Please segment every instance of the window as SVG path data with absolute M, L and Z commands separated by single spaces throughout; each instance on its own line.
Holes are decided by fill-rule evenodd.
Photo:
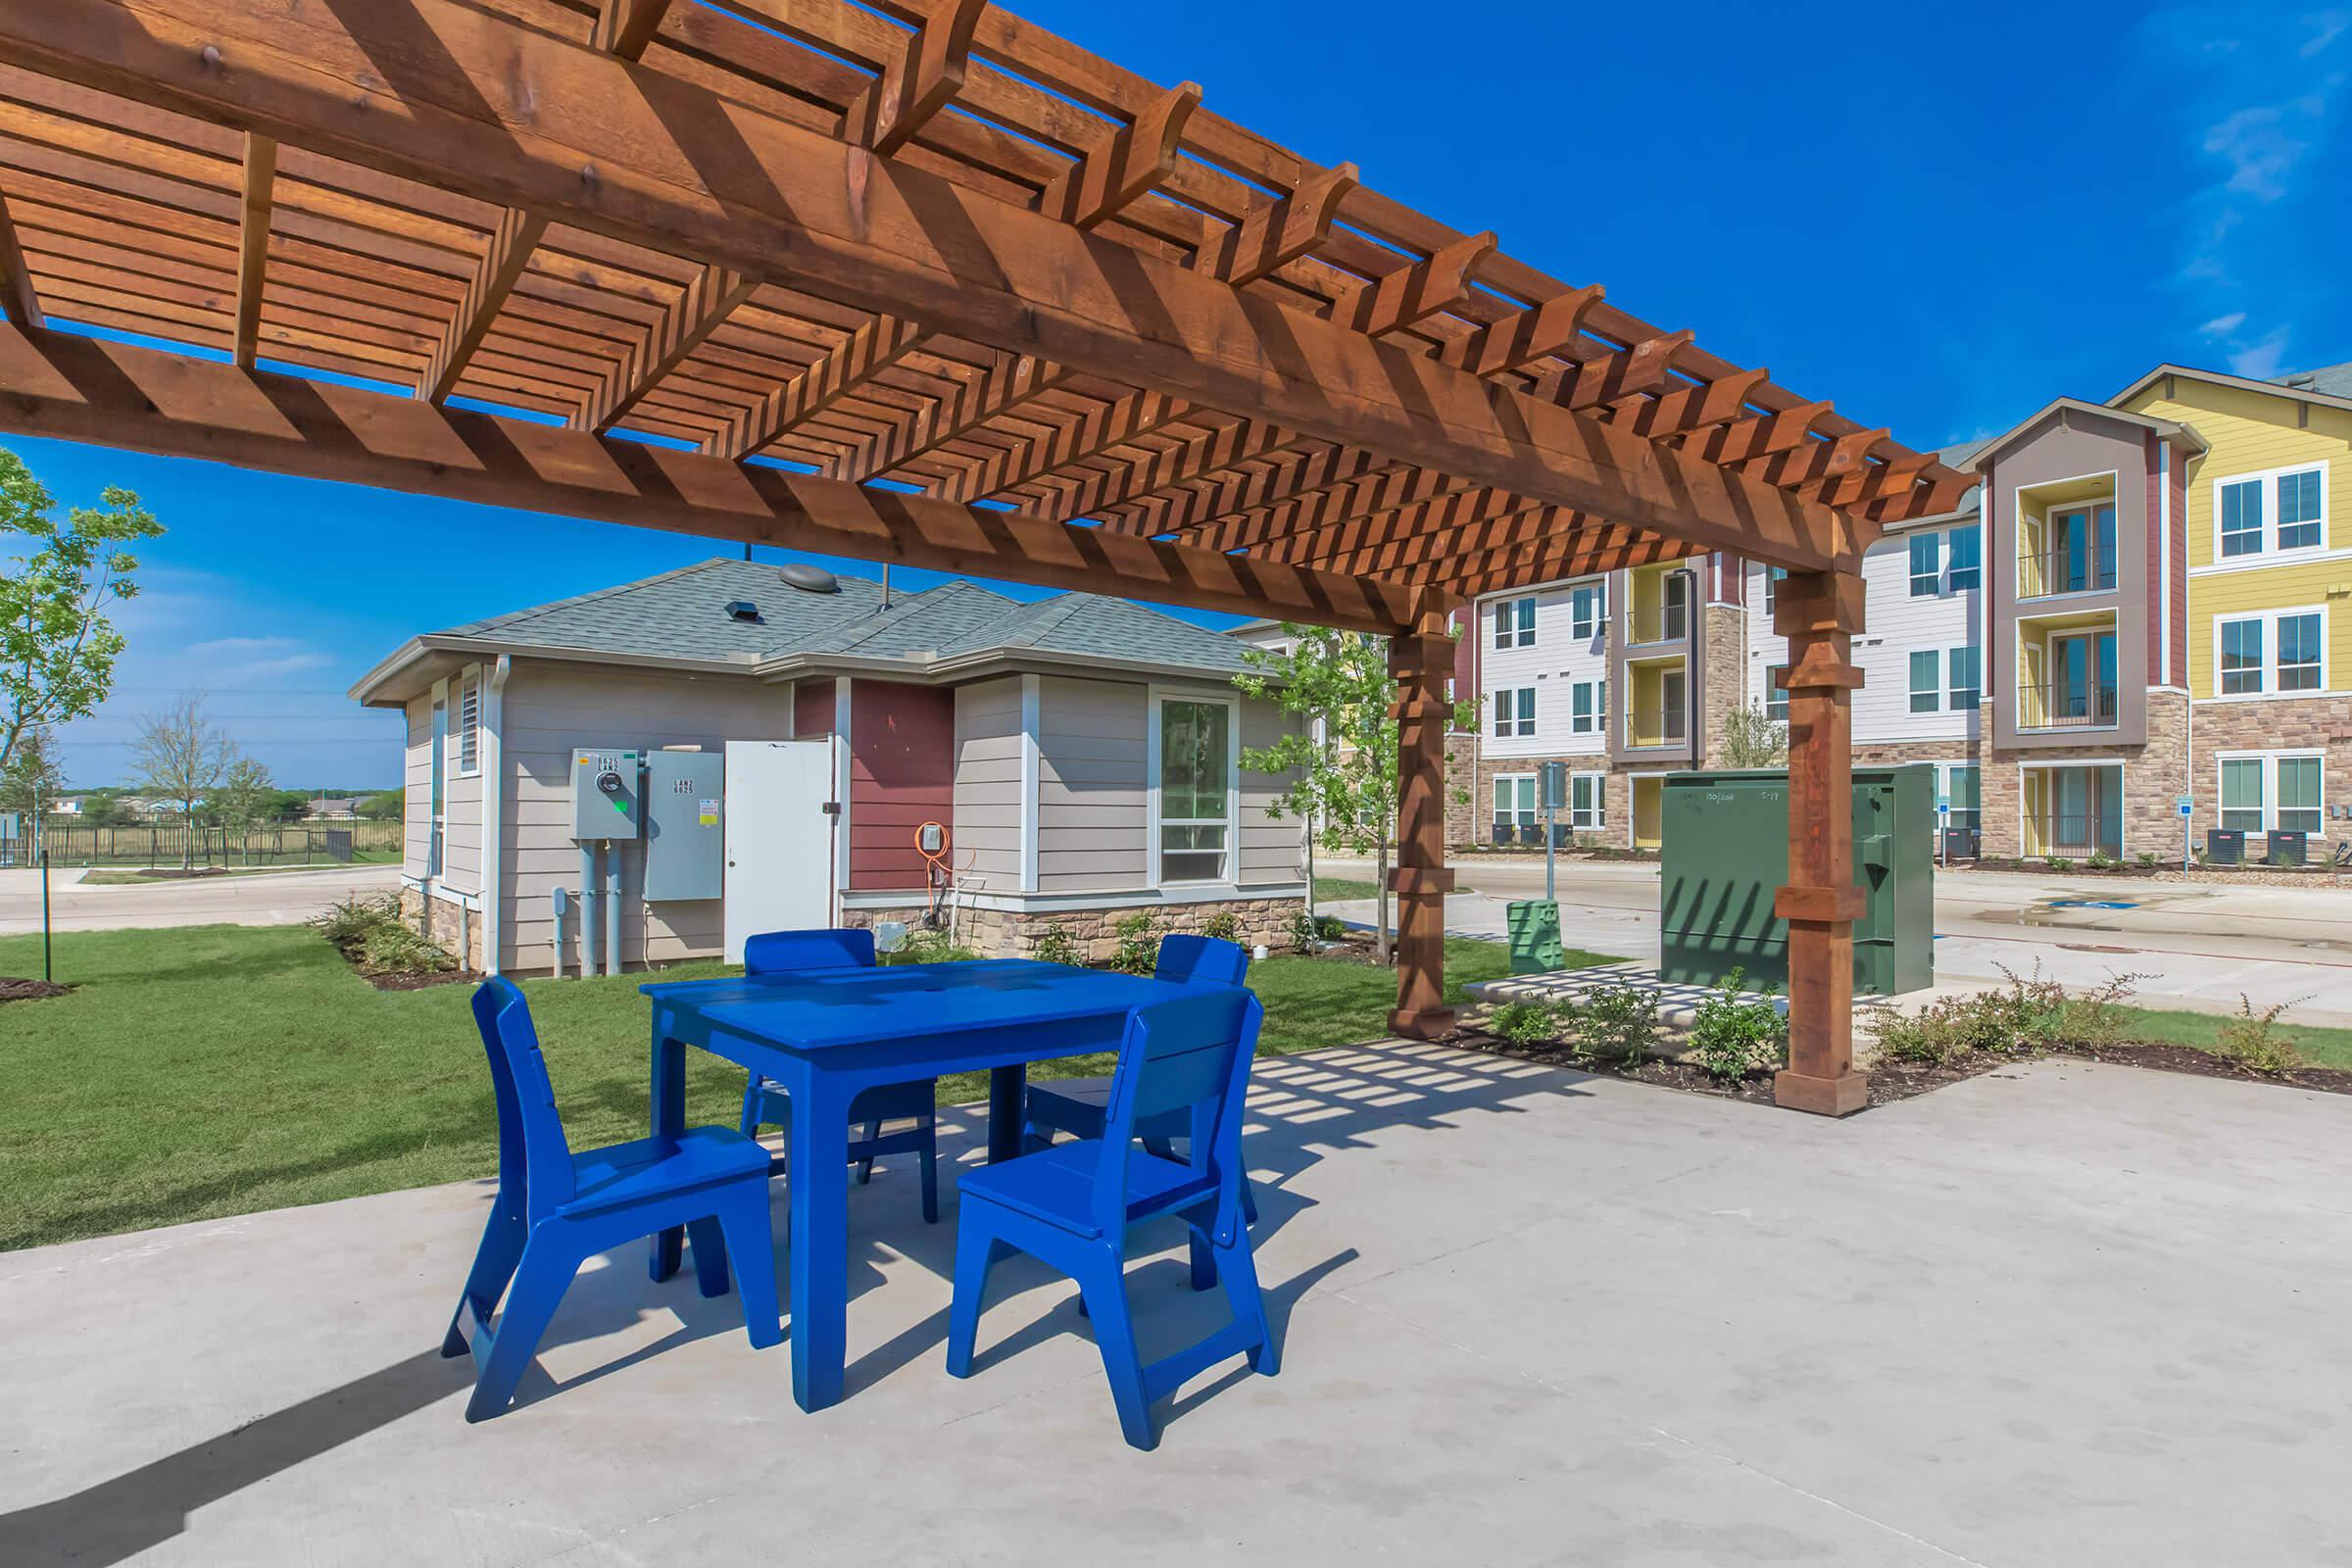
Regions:
M 431 707 L 429 779 L 430 831 L 425 873 L 428 878 L 438 878 L 443 871 L 445 837 L 445 782 L 448 734 L 448 710 L 446 701 L 437 697 Z
M 1577 640 L 1589 640 L 1597 634 L 1606 616 L 1605 583 L 1593 582 L 1578 585 L 1570 590 L 1571 637 Z
M 2322 759 L 2317 757 L 2277 758 L 2275 768 L 2277 802 L 2274 826 L 2277 831 L 2317 834 L 2323 831 L 2322 785 Z
M 1605 827 L 1605 774 L 1593 772 L 1581 772 L 1570 775 L 1570 827 L 1576 830 L 1597 830 Z
M 1981 823 L 1981 776 L 1978 764 L 1942 763 L 1944 778 L 1943 798 L 1949 808 L 1944 820 L 1947 827 L 1954 830 L 1976 831 Z
M 1940 585 L 1939 557 L 1941 535 L 1931 532 L 1913 535 L 1909 541 L 1910 596 L 1915 597 L 1937 595 Z
M 1535 642 L 1535 621 L 1536 600 L 1531 597 L 1497 603 L 1494 612 L 1494 646 L 1498 649 L 1511 649 L 1532 646 Z
M 1766 672 L 1765 715 L 1769 721 L 1785 723 L 1788 721 L 1788 692 L 1781 685 L 1788 666 L 1784 664 L 1768 666 Z
M 1775 566 L 1767 568 L 1765 576 L 1763 608 L 1768 617 L 1774 613 L 1777 606 L 1777 586 L 1788 577 L 1788 569 Z
M 1949 707 L 1956 711 L 1973 711 L 1978 708 L 1981 698 L 1980 650 L 1974 646 L 1949 649 L 1947 660 L 1949 690 L 1948 697 Z
M 1605 728 L 1605 684 L 1597 682 L 1575 682 L 1571 688 L 1571 734 L 1594 734 Z
M 1941 659 L 1936 650 L 1919 650 L 1911 653 L 1909 662 L 1910 688 L 1910 712 L 1917 713 L 1939 711 L 1941 704 Z
M 2265 817 L 2265 760 L 2260 758 L 2230 758 L 2220 763 L 2221 828 L 2252 832 L 2263 832 Z
M 1977 526 L 1956 527 L 1950 532 L 1948 587 L 1953 591 L 1979 589 L 1981 580 L 1981 529 Z
M 1532 687 L 1500 690 L 1494 694 L 1494 732 L 1495 737 L 1533 736 L 1536 732 L 1536 689 Z
M 2322 469 L 2312 468 L 2280 475 L 2278 480 L 2278 525 L 2277 548 L 2282 550 L 2318 547 L 2321 543 L 2323 474 Z
M 2221 689 L 2224 694 L 2260 694 L 2264 689 L 2263 621 L 2258 618 L 2226 621 L 2221 624 Z
M 1232 728 L 1234 709 L 1227 703 L 1165 699 L 1159 704 L 1158 761 L 1159 878 L 1161 882 L 1214 882 L 1227 880 L 1226 865 L 1231 833 Z
M 462 682 L 459 706 L 457 772 L 459 776 L 472 776 L 479 773 L 479 677 L 467 677 Z
M 1511 774 L 1495 776 L 1493 817 L 1493 842 L 1512 843 L 1522 831 L 1532 835 L 1538 826 L 1537 778 L 1532 774 Z
M 2322 689 L 2322 616 L 2315 612 L 2279 615 L 2277 620 L 2277 676 L 2274 688 L 2278 692 Z
M 2326 545 L 2327 464 L 2218 479 L 2214 490 L 2218 560 L 2227 560 L 2272 552 L 2317 551 Z M 2266 534 L 2266 518 L 2274 528 Z

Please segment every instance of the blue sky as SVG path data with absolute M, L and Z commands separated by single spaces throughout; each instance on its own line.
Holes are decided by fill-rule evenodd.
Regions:
M 1454 0 L 1436 29 L 1427 6 L 1372 0 L 1337 24 L 1328 5 L 1195 0 L 1180 9 L 1029 0 L 1016 11 L 1158 81 L 1199 80 L 1208 105 L 1321 163 L 1355 160 L 1367 182 L 1464 230 L 1494 228 L 1506 247 L 1571 283 L 1601 281 L 1621 304 L 1924 447 L 1996 432 L 2060 394 L 2102 399 L 2167 359 L 2261 376 L 2352 359 L 2351 249 L 2352 8 L 2246 4 L 2180 7 L 1592 6 Z M 89 502 L 106 483 L 134 487 L 172 531 L 146 553 L 145 594 L 118 617 L 132 639 L 113 701 L 63 734 L 70 776 L 84 786 L 122 778 L 137 715 L 192 688 L 283 784 L 389 785 L 398 775 L 398 719 L 359 710 L 341 694 L 406 636 L 727 553 L 691 539 L 10 437 L 62 503 Z

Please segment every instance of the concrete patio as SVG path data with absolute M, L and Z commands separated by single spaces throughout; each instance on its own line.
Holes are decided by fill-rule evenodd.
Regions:
M 747 1349 L 735 1300 L 647 1283 L 634 1248 L 580 1277 L 514 1409 L 479 1427 L 459 1418 L 470 1365 L 435 1354 L 486 1200 L 482 1185 L 424 1190 L 0 1255 L 0 1557 L 11 1563 L 601 1564 L 708 1561 L 1464 1561 L 1600 1564 L 2109 1565 L 2352 1563 L 2350 1100 L 2067 1062 L 2009 1070 L 1839 1123 L 1411 1045 L 1383 1045 L 1263 1063 L 1250 1151 L 1262 1186 L 1261 1268 L 1287 1340 L 1283 1374 L 1210 1373 L 1174 1400 L 1157 1453 L 1125 1448 L 1072 1290 L 1027 1264 L 1001 1269 L 972 1380 L 940 1370 L 954 1214 L 923 1228 L 904 1170 L 854 1196 L 850 1399 L 812 1419 L 790 1404 L 786 1351 Z M 1132 1279 L 1148 1353 L 1220 1310 L 1187 1291 L 1174 1242 Z M 976 1128 L 962 1112 L 952 1147 L 971 1158 Z

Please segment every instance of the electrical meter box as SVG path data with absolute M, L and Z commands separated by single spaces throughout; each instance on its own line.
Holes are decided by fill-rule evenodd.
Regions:
M 648 754 L 644 805 L 646 843 L 643 898 L 649 902 L 714 900 L 722 897 L 724 833 L 723 814 L 724 756 L 715 752 L 658 751 Z
M 587 841 L 634 839 L 640 836 L 643 754 L 633 750 L 595 750 L 582 748 L 574 751 L 572 785 L 573 812 L 572 838 Z

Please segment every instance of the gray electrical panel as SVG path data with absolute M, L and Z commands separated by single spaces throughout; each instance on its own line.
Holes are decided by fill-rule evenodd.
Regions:
M 573 752 L 573 839 L 580 840 L 636 839 L 640 834 L 643 754 L 633 750 L 595 750 L 582 748 Z
M 711 752 L 659 751 L 648 754 L 644 815 L 647 840 L 643 896 L 648 902 L 714 900 L 722 896 L 724 829 L 723 824 L 724 755 Z

